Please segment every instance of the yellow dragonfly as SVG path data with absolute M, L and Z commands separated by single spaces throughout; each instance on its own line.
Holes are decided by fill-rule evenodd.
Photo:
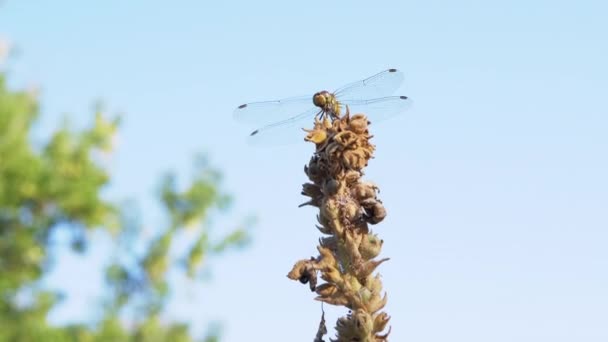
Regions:
M 347 105 L 351 114 L 362 113 L 366 114 L 372 122 L 377 122 L 400 114 L 411 105 L 411 100 L 405 96 L 390 96 L 402 85 L 404 77 L 402 72 L 396 69 L 388 69 L 367 78 L 345 85 L 332 92 L 324 90 L 316 93 L 312 96 L 312 102 L 310 96 L 293 97 L 279 100 L 247 103 L 237 107 L 234 112 L 234 118 L 242 123 L 262 125 L 250 134 L 249 142 L 254 145 L 281 145 L 303 140 L 303 133 L 301 129 L 307 126 L 312 126 L 312 118 L 316 117 L 320 118 L 327 117 L 333 120 L 342 116 L 346 111 Z

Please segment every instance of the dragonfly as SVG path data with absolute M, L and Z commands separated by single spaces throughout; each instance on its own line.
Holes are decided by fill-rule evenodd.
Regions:
M 261 125 L 248 136 L 249 143 L 253 145 L 281 145 L 288 144 L 303 140 L 302 130 L 303 126 L 311 125 L 312 118 L 321 118 L 338 119 L 347 112 L 346 107 L 351 114 L 362 113 L 367 115 L 371 121 L 376 122 L 384 120 L 400 114 L 410 106 L 412 101 L 406 96 L 390 96 L 402 85 L 404 77 L 402 72 L 396 69 L 388 69 L 366 78 L 343 86 L 332 92 L 324 90 L 316 93 L 312 96 L 312 102 L 310 95 L 287 98 L 273 101 L 252 102 L 240 105 L 233 111 L 235 120 L 247 124 L 254 124 Z

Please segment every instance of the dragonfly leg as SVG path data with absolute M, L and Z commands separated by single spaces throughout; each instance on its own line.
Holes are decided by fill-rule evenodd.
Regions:
M 342 118 L 345 116 L 349 115 L 349 109 L 347 105 L 346 107 L 346 113 L 345 115 L 341 115 L 340 111 L 334 112 L 335 111 L 331 111 L 327 112 L 327 114 L 330 118 L 332 121 L 341 119 Z
M 316 119 L 321 120 L 323 119 L 326 113 L 324 113 L 326 112 L 322 110 L 318 112 L 315 116 Z

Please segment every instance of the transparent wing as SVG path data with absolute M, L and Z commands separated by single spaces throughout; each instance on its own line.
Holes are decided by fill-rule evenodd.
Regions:
M 350 100 L 365 100 L 379 98 L 391 95 L 400 87 L 403 82 L 404 77 L 402 72 L 396 69 L 389 69 L 384 71 L 363 80 L 349 84 L 339 89 L 334 92 L 339 101 Z
M 283 120 L 308 110 L 314 107 L 312 100 L 312 96 L 302 96 L 273 101 L 255 102 L 244 104 L 236 108 L 233 115 L 236 120 L 244 123 L 264 125 Z
M 252 145 L 284 145 L 304 141 L 305 133 L 301 128 L 312 128 L 313 122 L 313 118 L 320 110 L 315 107 L 289 119 L 277 122 L 263 127 L 252 132 L 247 141 Z
M 407 96 L 392 96 L 382 98 L 367 100 L 346 100 L 341 103 L 341 112 L 346 114 L 346 106 L 347 104 L 351 115 L 362 113 L 368 117 L 370 121 L 374 123 L 393 117 L 402 113 L 411 106 L 412 102 Z

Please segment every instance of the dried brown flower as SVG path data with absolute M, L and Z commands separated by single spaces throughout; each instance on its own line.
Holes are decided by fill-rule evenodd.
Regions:
M 362 180 L 362 170 L 373 156 L 375 148 L 370 142 L 369 121 L 363 113 L 350 116 L 348 111 L 342 118 L 315 120 L 313 129 L 307 131 L 305 140 L 315 143 L 315 153 L 304 170 L 310 181 L 302 186 L 302 194 L 310 199 L 301 205 L 317 206 L 319 210 L 317 229 L 326 236 L 319 238 L 318 257 L 297 261 L 287 277 L 308 284 L 317 295 L 316 300 L 329 304 L 344 306 L 353 311 L 336 322 L 336 341 L 387 341 L 389 333 L 382 333 L 387 327 L 390 317 L 382 309 L 386 304 L 387 296 L 382 294 L 382 284 L 379 274 L 373 275 L 378 266 L 389 259 L 374 259 L 380 254 L 383 242 L 377 235 L 370 232 L 368 225 L 380 223 L 386 217 L 386 210 L 377 196 L 379 189 L 375 184 Z M 327 330 L 320 327 L 315 341 L 322 341 L 322 336 Z M 317 285 L 318 276 L 325 282 Z M 323 328 L 325 323 L 323 315 L 322 320 Z

